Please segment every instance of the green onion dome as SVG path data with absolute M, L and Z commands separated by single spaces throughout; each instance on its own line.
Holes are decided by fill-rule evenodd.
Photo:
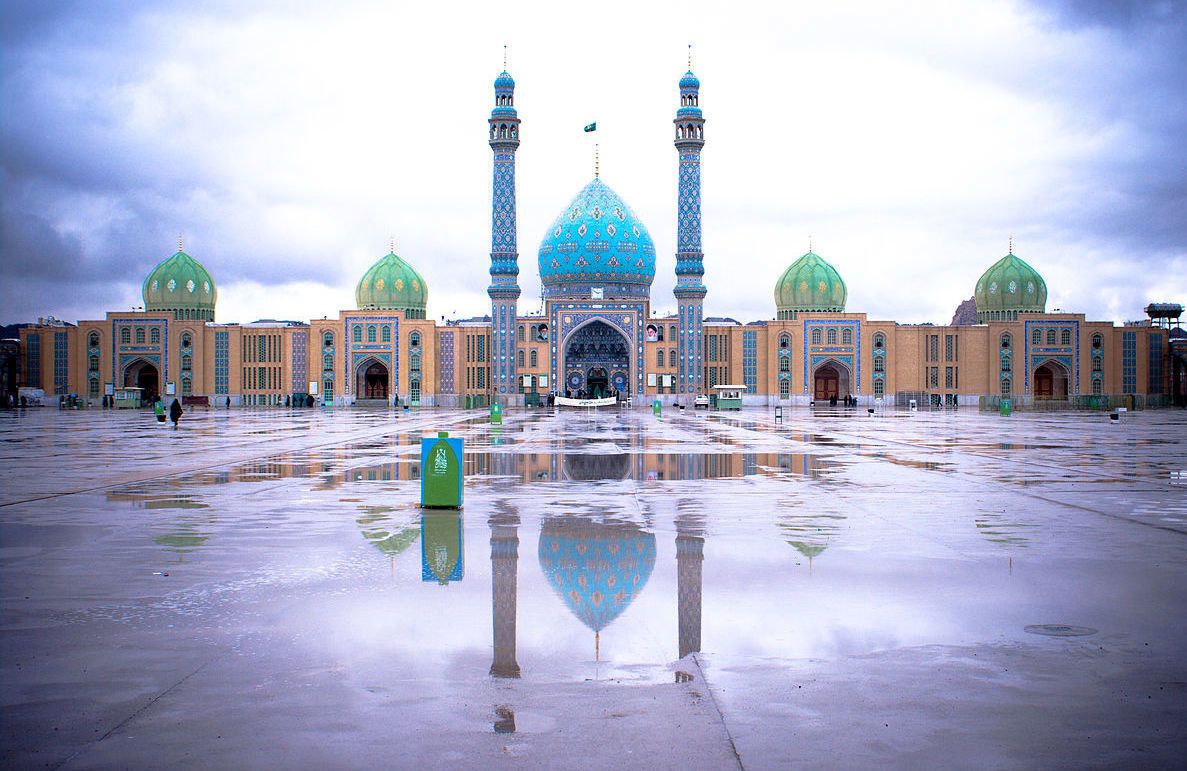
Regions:
M 146 311 L 171 312 L 177 320 L 191 319 L 214 322 L 215 318 L 215 308 L 217 293 L 214 282 L 208 271 L 194 258 L 180 250 L 155 267 L 144 280 L 142 291 Z
M 812 311 L 844 312 L 847 296 L 846 285 L 834 267 L 814 252 L 809 251 L 790 265 L 776 283 L 774 292 L 778 319 L 793 319 L 797 313 Z
M 1017 256 L 1012 251 L 992 265 L 978 280 L 974 295 L 979 323 L 1001 320 L 1015 320 L 1020 312 L 1043 313 L 1045 309 L 1047 290 L 1045 282 L 1037 271 Z
M 419 273 L 392 251 L 374 264 L 363 276 L 356 289 L 356 300 L 358 309 L 403 311 L 406 319 L 424 319 L 427 302 L 427 286 Z

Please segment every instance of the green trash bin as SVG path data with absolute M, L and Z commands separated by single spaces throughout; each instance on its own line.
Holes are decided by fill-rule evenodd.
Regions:
M 1000 411 L 1001 416 L 1010 416 L 1012 408 L 1009 400 L 1001 400 Z
M 662 405 L 660 400 L 657 399 L 653 401 L 652 407 L 654 416 L 661 416 Z
M 439 432 L 437 437 L 421 437 L 421 472 L 422 489 L 421 506 L 427 508 L 461 508 L 463 500 L 463 475 L 464 440 L 460 438 L 449 438 L 448 432 Z
M 490 421 L 492 425 L 501 425 L 503 421 L 502 416 L 502 410 L 501 405 L 495 402 L 490 405 Z

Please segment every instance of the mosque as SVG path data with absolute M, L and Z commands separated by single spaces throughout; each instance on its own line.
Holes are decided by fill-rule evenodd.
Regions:
M 1045 279 L 1011 249 L 974 282 L 975 315 L 946 326 L 875 320 L 847 309 L 847 285 L 833 265 L 810 249 L 775 279 L 773 318 L 745 323 L 705 315 L 700 162 L 706 138 L 697 77 L 689 70 L 680 80 L 672 134 L 678 165 L 675 315 L 654 316 L 649 302 L 657 256 L 649 230 L 619 195 L 597 176 L 578 192 L 543 235 L 536 258 L 545 301 L 541 315 L 520 314 L 515 155 L 521 141 L 512 76 L 504 70 L 494 81 L 494 105 L 488 123 L 493 166 L 489 317 L 438 322 L 427 317 L 428 287 L 420 274 L 392 249 L 361 276 L 354 307 L 334 319 L 221 323 L 216 318 L 217 285 L 207 269 L 180 248 L 150 272 L 143 282 L 143 311 L 109 311 L 104 319 L 71 324 L 47 318 L 23 327 L 9 382 L 44 391 L 47 401 L 73 393 L 92 405 L 113 402 L 129 406 L 161 396 L 217 406 L 281 406 L 298 401 L 340 406 L 368 404 L 454 407 L 535 405 L 550 395 L 585 397 L 614 395 L 638 408 L 659 402 L 688 406 L 722 386 L 736 386 L 744 405 L 808 405 L 851 396 L 860 405 L 975 405 L 994 409 L 1002 399 L 1024 408 L 1156 405 L 1182 399 L 1187 381 L 1187 336 L 1166 324 L 1116 325 L 1074 313 L 1047 312 Z

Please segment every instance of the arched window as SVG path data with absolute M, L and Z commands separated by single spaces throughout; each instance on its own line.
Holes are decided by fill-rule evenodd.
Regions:
M 413 331 L 410 335 L 409 339 L 411 347 L 419 347 L 421 343 L 421 336 L 419 332 Z
M 1012 361 L 1011 357 L 1007 355 L 1001 357 L 1000 366 L 1001 372 L 1006 373 L 1012 371 Z
M 525 342 L 526 333 L 525 330 L 525 326 L 521 324 L 518 327 L 518 342 Z
M 186 348 L 192 347 L 192 337 L 188 332 L 182 334 L 181 339 L 181 347 Z
M 665 360 L 665 354 L 663 348 L 657 348 L 656 353 L 656 367 L 663 367 Z
M 324 333 L 323 340 L 323 347 L 329 348 L 334 345 L 334 336 L 332 332 L 328 331 Z
M 1092 395 L 1101 395 L 1103 391 L 1103 381 L 1099 378 L 1094 378 L 1092 381 Z
M 323 380 L 322 389 L 323 401 L 332 401 L 334 394 L 334 380 L 327 378 Z
M 678 327 L 675 325 L 671 325 L 669 328 L 669 338 L 668 338 L 670 342 L 676 342 L 678 338 Z
M 1000 392 L 1001 396 L 1006 397 L 1010 396 L 1011 392 L 1011 381 L 1009 377 L 1002 377 L 1000 381 Z
M 1000 340 L 1000 347 L 1003 349 L 1009 349 L 1012 344 L 1012 336 L 1008 333 L 1002 333 Z
M 188 396 L 192 395 L 192 380 L 188 377 L 183 377 L 181 383 L 182 396 Z
M 155 327 L 150 329 L 150 344 L 160 344 L 160 332 L 159 328 Z
M 1046 335 L 1046 344 L 1050 346 L 1056 344 L 1056 330 L 1053 328 L 1048 328 Z
M 391 341 L 391 326 L 386 324 L 381 327 L 381 341 L 386 343 Z
M 522 369 L 525 368 L 525 351 L 521 349 L 518 352 L 518 367 Z M 522 326 L 521 329 L 522 332 Z
M 537 350 L 534 349 L 530 351 L 530 366 L 535 369 L 538 365 L 538 355 Z
M 129 328 L 123 327 L 120 331 L 120 343 L 125 345 L 130 344 L 131 340 L 131 332 Z
M 881 332 L 874 334 L 873 340 L 873 344 L 875 348 L 885 348 L 885 337 Z
M 779 372 L 784 373 L 790 372 L 790 361 L 789 357 L 779 357 Z
M 874 357 L 873 362 L 874 372 L 879 373 L 885 371 L 885 360 L 883 356 L 879 355 Z
M 136 344 L 145 344 L 145 328 L 141 327 L 136 327 Z
M 323 371 L 332 371 L 334 367 L 333 360 L 333 356 L 330 354 L 325 354 L 323 357 Z
M 1102 358 L 1098 356 L 1093 356 L 1092 361 L 1091 368 L 1093 372 L 1103 372 L 1103 365 Z
M 97 372 L 99 369 L 99 359 L 98 355 L 92 354 L 88 358 L 88 371 L 93 372 Z
M 90 398 L 99 398 L 99 381 L 97 377 L 89 379 L 88 390 L 88 394 Z
M 1066 328 L 1061 330 L 1061 343 L 1059 344 L 1066 346 L 1071 344 L 1071 330 Z
M 91 347 L 96 347 L 100 345 L 100 340 L 98 332 L 94 331 L 89 333 L 88 340 L 88 345 Z
M 418 373 L 421 369 L 421 357 L 419 352 L 413 352 L 410 356 L 410 370 Z
M 670 366 L 674 367 L 678 366 L 677 350 L 673 348 L 669 350 L 669 358 Z
M 880 398 L 884 396 L 885 386 L 884 379 L 879 378 L 874 380 L 874 395 L 876 398 Z
M 820 345 L 822 341 L 822 330 L 819 328 L 813 328 L 811 331 L 811 344 L 816 345 Z
M 1101 349 L 1103 344 L 1103 340 L 1102 336 L 1098 333 L 1092 335 L 1091 341 L 1092 349 Z
M 1035 328 L 1032 332 L 1032 339 L 1031 341 L 1032 345 L 1037 346 L 1042 344 L 1042 329 Z
M 374 325 L 368 325 L 366 330 L 367 342 L 369 343 L 373 343 L 377 341 L 377 327 Z
M 421 383 L 419 379 L 412 379 L 410 382 L 410 399 L 414 402 L 419 402 L 421 395 Z
M 359 343 L 362 342 L 362 325 L 354 325 L 352 335 L 353 342 Z
M 181 357 L 181 369 L 184 371 L 192 371 L 192 355 L 186 354 Z
M 779 385 L 780 399 L 788 399 L 790 395 L 790 380 L 786 379 L 781 379 Z
M 786 349 L 790 348 L 791 340 L 791 336 L 785 333 L 780 335 L 779 340 L 779 349 Z
M 837 330 L 834 328 L 829 328 L 826 332 L 826 340 L 827 344 L 831 345 L 835 345 L 837 342 Z
M 853 330 L 849 328 L 842 329 L 842 336 L 841 340 L 843 345 L 853 345 Z

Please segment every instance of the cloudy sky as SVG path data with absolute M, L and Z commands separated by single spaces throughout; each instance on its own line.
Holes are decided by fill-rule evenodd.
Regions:
M 825 3 L 433 3 L 159 2 L 7 0 L 0 8 L 0 324 L 50 315 L 73 321 L 139 305 L 143 276 L 177 249 L 177 234 L 217 280 L 219 321 L 320 318 L 354 306 L 353 286 L 395 237 L 396 251 L 425 275 L 432 318 L 488 313 L 490 161 L 486 121 L 508 43 L 523 137 L 518 156 L 521 313 L 540 308 L 536 251 L 551 221 L 592 176 L 591 141 L 581 127 L 597 120 L 602 178 L 627 201 L 650 229 L 659 255 L 652 299 L 657 313 L 673 308 L 676 168 L 671 123 L 691 41 L 707 123 L 703 179 L 707 313 L 747 320 L 774 317 L 772 289 L 781 271 L 813 243 L 849 284 L 848 310 L 905 322 L 945 322 L 1014 236 L 1015 252 L 1046 276 L 1049 307 L 1117 321 L 1142 317 L 1147 301 L 1187 302 L 1187 7 L 1185 2 L 986 2 L 979 0 Z

